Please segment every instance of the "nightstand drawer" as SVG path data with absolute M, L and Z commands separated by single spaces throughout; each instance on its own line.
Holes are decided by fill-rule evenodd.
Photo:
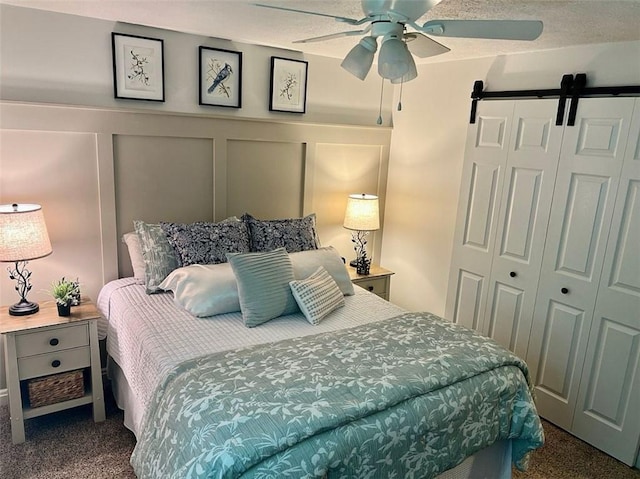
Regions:
M 28 379 L 81 368 L 87 367 L 91 366 L 90 347 L 88 346 L 71 349 L 21 358 L 18 359 L 18 372 L 20 380 Z
M 388 294 L 388 277 L 384 277 L 382 278 L 376 278 L 368 280 L 359 280 L 354 282 L 354 284 L 367 290 L 379 296 L 386 298 Z
M 85 346 L 89 344 L 88 326 L 84 324 L 52 328 L 16 335 L 16 347 L 17 357 L 21 358 L 40 354 Z

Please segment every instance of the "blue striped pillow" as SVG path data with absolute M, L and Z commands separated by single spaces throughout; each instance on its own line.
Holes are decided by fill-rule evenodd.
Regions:
M 294 280 L 293 268 L 289 256 L 284 248 L 279 248 L 272 251 L 263 253 L 250 253 L 228 254 L 228 260 L 234 272 L 236 279 L 241 310 L 246 327 L 254 327 L 280 316 L 290 314 L 299 310 L 289 286 L 290 282 Z
M 289 284 L 294 297 L 305 317 L 311 324 L 316 325 L 330 313 L 340 307 L 344 306 L 345 300 L 343 295 L 336 282 L 324 267 L 320 266 L 317 270 L 306 279 L 291 281 Z

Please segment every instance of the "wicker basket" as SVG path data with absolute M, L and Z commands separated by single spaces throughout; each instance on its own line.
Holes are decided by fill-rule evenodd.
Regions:
M 28 390 L 30 406 L 34 408 L 54 404 L 63 401 L 79 398 L 84 395 L 84 379 L 83 370 L 81 369 L 29 380 L 28 385 Z

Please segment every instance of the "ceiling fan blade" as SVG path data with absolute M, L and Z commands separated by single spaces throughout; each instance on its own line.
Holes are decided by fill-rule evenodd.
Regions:
M 425 23 L 420 30 L 425 33 L 436 36 L 493 39 L 516 40 L 535 40 L 542 33 L 543 25 L 542 21 L 520 20 L 432 20 Z
M 339 32 L 333 34 L 329 34 L 300 40 L 293 41 L 293 43 L 308 43 L 319 42 L 336 38 L 351 36 L 361 35 L 366 33 L 372 28 L 369 26 L 362 30 L 349 31 Z
M 424 58 L 446 53 L 451 50 L 449 48 L 430 38 L 420 33 L 414 32 L 409 32 L 404 34 L 404 38 L 411 53 L 421 58 Z
M 354 25 L 358 25 L 366 22 L 369 18 L 364 18 L 359 20 L 346 17 L 337 16 L 316 12 L 296 9 L 265 4 L 255 3 L 253 5 L 255 6 L 274 9 L 276 10 L 287 11 L 297 13 L 307 14 L 326 17 L 335 19 L 337 21 Z

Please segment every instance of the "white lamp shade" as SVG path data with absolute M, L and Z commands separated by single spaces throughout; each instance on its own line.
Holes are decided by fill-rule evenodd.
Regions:
M 43 257 L 51 254 L 52 249 L 41 206 L 33 204 L 0 205 L 0 262 L 6 262 L 27 261 Z
M 378 72 L 383 78 L 391 80 L 402 77 L 409 71 L 412 58 L 404 42 L 396 37 L 392 37 L 387 39 L 383 40 L 378 59 Z
M 378 197 L 374 195 L 360 194 L 351 194 L 348 199 L 343 226 L 347 229 L 361 231 L 372 231 L 380 228 L 379 217 L 379 204 Z
M 405 43 L 405 49 L 407 50 L 409 62 L 409 69 L 406 74 L 398 78 L 392 79 L 389 81 L 393 84 L 405 83 L 410 81 L 414 79 L 418 76 L 417 68 L 413 57 L 409 51 Z
M 365 79 L 372 65 L 375 53 L 377 49 L 377 43 L 375 39 L 371 37 L 363 37 L 357 45 L 352 48 L 341 64 L 342 69 L 343 68 L 361 80 Z

